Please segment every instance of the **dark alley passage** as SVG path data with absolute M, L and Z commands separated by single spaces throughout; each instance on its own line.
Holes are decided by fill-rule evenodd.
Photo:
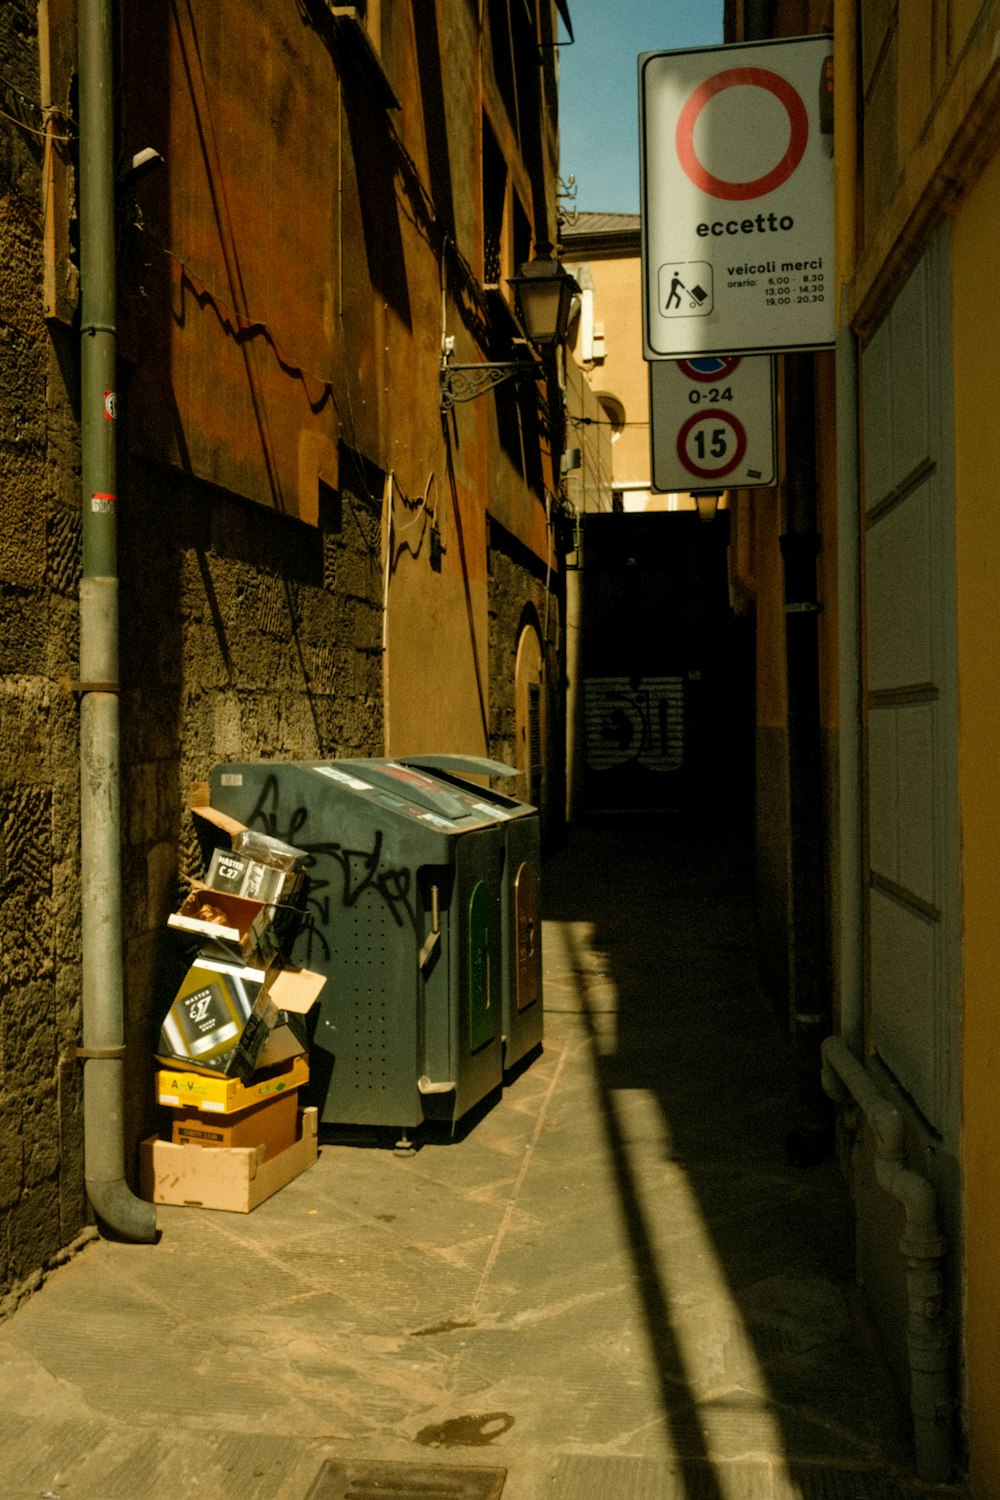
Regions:
M 428 1141 L 407 1161 L 384 1150 L 325 1144 L 318 1164 L 250 1215 L 161 1209 L 162 1239 L 153 1247 L 93 1241 L 0 1328 L 0 1474 L 7 1499 L 129 1500 L 323 1500 L 355 1491 L 322 1486 L 324 1476 L 365 1460 L 506 1470 L 502 1500 L 745 1500 L 890 1497 L 910 1491 L 906 1422 L 876 1353 L 854 1281 L 849 1199 L 836 1163 L 791 1168 L 783 1151 L 792 1091 L 785 1042 L 755 973 L 745 851 L 718 834 L 702 840 L 663 817 L 608 818 L 578 827 L 544 869 L 545 1050 L 455 1142 Z

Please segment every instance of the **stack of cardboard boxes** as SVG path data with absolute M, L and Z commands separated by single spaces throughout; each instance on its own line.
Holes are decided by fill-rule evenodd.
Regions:
M 299 1091 L 309 1077 L 304 1021 L 325 983 L 323 976 L 292 967 L 284 958 L 302 915 L 305 891 L 304 852 L 250 829 L 209 807 L 204 790 L 197 795 L 192 809 L 213 837 L 226 840 L 210 852 L 205 882 L 196 882 L 168 925 L 197 947 L 162 1024 L 158 1045 L 157 1100 L 170 1111 L 170 1140 L 154 1137 L 142 1143 L 142 1190 L 151 1201 L 249 1211 L 317 1159 L 317 1111 L 299 1109 Z

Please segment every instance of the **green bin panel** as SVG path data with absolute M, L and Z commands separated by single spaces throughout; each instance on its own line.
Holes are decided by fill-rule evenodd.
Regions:
M 537 1001 L 539 994 L 539 965 L 538 944 L 540 932 L 540 919 L 537 872 L 534 865 L 524 861 L 519 868 L 514 884 L 516 956 L 517 962 L 516 989 L 516 1004 L 518 1011 L 522 1011 Z
M 543 1038 L 542 941 L 539 890 L 541 856 L 538 812 L 534 808 L 469 778 L 498 777 L 513 774 L 513 768 L 480 757 L 441 754 L 407 757 L 406 764 L 432 776 L 470 801 L 472 809 L 491 816 L 504 832 L 505 856 L 499 891 L 498 943 L 493 952 L 492 999 L 499 1012 L 505 1070 L 512 1068 L 541 1046 Z
M 493 966 L 495 961 L 494 915 L 492 894 L 486 883 L 480 880 L 474 887 L 469 905 L 469 1024 L 470 1050 L 474 1052 L 494 1038 L 496 1034 L 496 1011 L 492 1001 Z

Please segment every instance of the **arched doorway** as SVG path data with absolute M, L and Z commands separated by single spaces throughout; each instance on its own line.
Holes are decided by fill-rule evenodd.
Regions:
M 541 634 L 535 612 L 529 609 L 522 618 L 517 644 L 515 666 L 515 725 L 517 766 L 521 776 L 520 794 L 524 800 L 540 808 L 544 807 L 546 799 L 548 726 L 547 722 L 544 663 Z

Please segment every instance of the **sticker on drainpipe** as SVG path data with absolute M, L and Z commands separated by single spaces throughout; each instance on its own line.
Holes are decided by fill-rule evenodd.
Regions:
M 117 413 L 117 408 L 116 393 L 110 390 L 105 392 L 104 397 L 104 409 L 106 420 L 115 420 Z
M 108 493 L 94 492 L 91 498 L 91 508 L 93 513 L 102 513 L 106 514 L 113 513 L 116 500 L 116 495 Z

